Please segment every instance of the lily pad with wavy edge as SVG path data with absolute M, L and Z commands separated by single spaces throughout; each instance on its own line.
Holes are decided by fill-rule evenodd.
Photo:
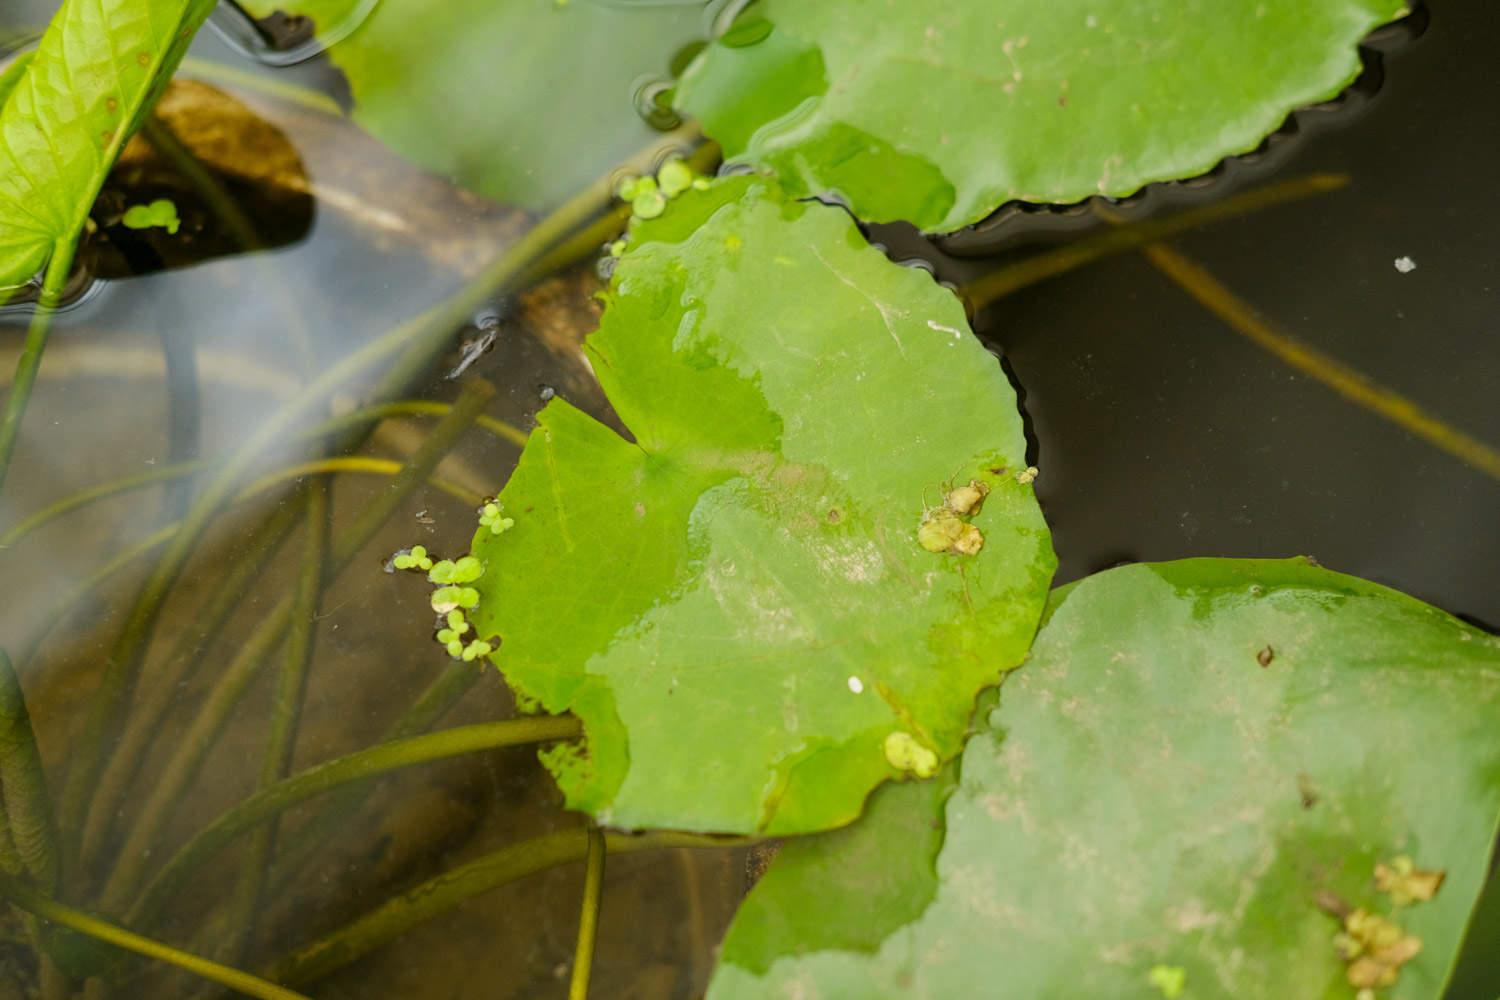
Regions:
M 1181 975 L 1184 997 L 1354 997 L 1333 941 L 1340 922 L 1327 911 L 1349 907 L 1387 915 L 1422 944 L 1382 999 L 1439 998 L 1490 864 L 1500 806 L 1500 641 L 1409 597 L 1298 561 L 1191 560 L 1114 569 L 1057 591 L 1027 664 L 1005 679 L 998 708 L 959 759 L 956 788 L 944 805 L 922 786 L 885 788 L 862 822 L 840 834 L 790 843 L 741 909 L 724 945 L 711 999 L 808 997 L 1158 997 Z M 1375 867 L 1402 857 L 1447 876 L 1433 899 L 1401 907 L 1375 883 Z M 912 835 L 926 823 L 945 824 L 939 847 Z M 888 855 L 904 849 L 926 860 L 893 866 Z
M 729 158 L 771 167 L 795 194 L 838 193 L 862 219 L 911 222 L 927 230 L 951 231 L 982 219 L 1004 202 L 1071 203 L 1092 195 L 1125 196 L 1148 183 L 1200 175 L 1228 156 L 1251 151 L 1295 109 L 1337 96 L 1360 72 L 1357 44 L 1374 28 L 1407 12 L 1403 0 L 948 0 L 941 2 L 762 0 L 685 71 L 676 102 L 723 145 Z
M 110 167 L 176 68 L 197 28 L 214 5 L 214 0 L 67 0 L 54 16 L 35 51 L 0 76 L 0 260 L 0 303 L 40 271 L 58 242 L 77 238 Z
M 523 700 L 583 719 L 587 743 L 545 755 L 570 804 L 616 826 L 783 833 L 826 829 L 853 821 L 871 788 L 931 759 L 950 759 L 961 747 L 976 693 L 1020 661 L 1033 635 L 1054 566 L 1050 538 L 1029 484 L 1018 482 L 1025 446 L 1015 396 L 998 363 L 968 331 L 960 302 L 922 270 L 895 265 L 866 243 L 845 212 L 786 199 L 768 179 L 740 177 L 682 195 L 660 219 L 637 225 L 611 284 L 601 329 L 588 340 L 589 356 L 630 440 L 558 399 L 547 405 L 500 500 L 515 526 L 498 535 L 482 527 L 472 550 L 485 564 L 476 634 L 503 640 L 494 659 Z M 990 493 L 968 520 L 985 538 L 977 555 L 934 554 L 916 541 L 925 505 L 940 504 L 949 485 L 985 483 Z

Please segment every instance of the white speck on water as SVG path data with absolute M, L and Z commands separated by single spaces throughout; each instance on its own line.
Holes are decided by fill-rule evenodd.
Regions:
M 852 675 L 846 680 L 850 691 L 856 694 L 862 693 L 864 686 L 860 678 Z
M 1416 262 L 1409 256 L 1402 256 L 1395 259 L 1393 263 L 1396 270 L 1403 274 L 1410 273 L 1416 269 Z

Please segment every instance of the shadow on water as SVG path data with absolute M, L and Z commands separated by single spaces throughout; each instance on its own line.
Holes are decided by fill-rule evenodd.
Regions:
M 103 197 L 106 209 L 168 194 L 180 203 L 188 241 L 106 225 L 87 257 L 99 284 L 59 318 L 0 515 L 1 529 L 65 496 L 107 480 L 230 450 L 306 380 L 400 319 L 450 295 L 532 221 L 413 169 L 327 112 L 221 83 L 176 86 L 161 115 L 215 182 L 205 189 L 159 146 L 128 154 Z M 1258 347 L 1134 250 L 1018 289 L 984 308 L 976 323 L 1021 389 L 1064 582 L 1118 562 L 1198 555 L 1315 555 L 1328 566 L 1381 581 L 1493 627 L 1500 622 L 1500 482 Z M 1175 235 L 1170 244 L 1251 305 L 1270 328 L 1348 365 L 1492 447 L 1500 447 L 1497 403 L 1500 191 L 1482 181 L 1500 153 L 1500 17 L 1482 0 L 1443 3 L 1420 40 L 1389 44 L 1378 94 L 1372 78 L 1325 124 L 1274 140 L 1259 160 L 1123 207 L 1126 220 L 1154 217 L 1300 174 L 1349 175 L 1340 189 Z M 526 747 L 430 766 L 385 782 L 337 827 L 307 868 L 278 872 L 260 918 L 259 954 L 271 954 L 342 924 L 388 894 L 502 846 L 575 824 Z M 431 618 L 421 584 L 383 571 L 390 553 L 418 541 L 444 555 L 465 545 L 473 509 L 437 488 L 418 488 L 324 593 L 295 768 L 372 744 L 444 666 L 420 625 Z M 0 551 L 0 572 L 27 580 L 0 605 L 0 637 L 19 657 L 49 765 L 57 769 L 148 559 L 82 597 L 70 597 L 107 559 L 179 515 L 189 491 L 158 486 L 79 511 Z M 320 997 L 555 997 L 565 995 L 583 873 L 565 865 L 478 898 L 319 983 Z M 736 854 L 628 855 L 609 864 L 596 977 L 621 998 L 697 996 L 744 878 Z M 170 682 L 170 705 L 112 831 L 116 845 L 219 673 L 296 581 L 296 535 L 251 579 L 214 643 L 189 641 L 216 582 L 246 549 L 253 524 L 298 496 L 292 482 L 218 523 L 172 597 L 151 648 L 142 687 Z M 524 430 L 553 391 L 598 414 L 608 413 L 577 347 L 596 319 L 596 280 L 586 265 L 513 301 L 497 302 L 454 340 L 434 377 L 409 395 L 452 402 L 464 381 L 483 377 L 499 388 L 487 415 Z M 893 228 L 874 234 L 899 257 L 922 255 L 953 285 L 1107 228 L 1088 208 L 1064 212 L 1008 212 L 935 248 Z M 175 846 L 254 787 L 271 695 L 265 682 L 245 694 L 164 835 Z M 230 850 L 188 890 L 161 934 L 209 954 L 221 947 L 212 908 L 231 889 L 243 855 Z M 472 430 L 435 474 L 476 498 L 497 491 L 517 457 L 515 442 Z M 410 415 L 382 423 L 359 453 L 399 461 L 418 450 L 432 419 Z M 491 671 L 440 721 L 443 726 L 506 717 L 515 707 Z M 347 474 L 334 480 L 333 525 L 353 521 L 384 489 L 385 478 Z M 185 980 L 142 966 L 125 995 L 191 995 Z M 25 308 L 0 309 L 0 371 L 10 371 L 25 326 Z M 315 61 L 281 72 L 334 89 L 326 67 Z M 24 960 L 0 955 L 0 980 L 28 981 Z M 289 440 L 270 466 L 302 460 L 307 444 Z M 196 52 L 233 63 L 234 56 L 205 37 Z M 291 840 L 314 810 L 300 808 L 283 827 Z M 462 379 L 441 377 L 468 358 Z
M 1257 556 L 1313 555 L 1332 568 L 1384 582 L 1493 629 L 1500 624 L 1500 480 L 1494 470 L 1464 462 L 1261 348 L 1200 304 L 1141 253 L 1128 251 L 1015 291 L 981 310 L 975 325 L 982 338 L 1004 352 L 1013 379 L 1023 388 L 1040 476 L 1037 489 L 1054 532 L 1062 583 L 1124 561 L 1170 559 L 1196 555 Z M 1354 100 L 1332 113 L 1298 115 L 1299 134 L 1275 139 L 1249 163 L 1231 163 L 1203 181 L 1159 189 L 1118 210 L 1128 219 L 1162 219 L 1204 197 L 1218 201 L 1281 180 L 1317 175 L 1349 178 L 1335 190 L 1174 235 L 1168 244 L 1246 302 L 1275 333 L 1345 365 L 1494 452 L 1500 452 L 1500 410 L 1494 391 L 1500 360 L 1495 334 L 1500 282 L 1494 234 L 1500 223 L 1500 193 L 1483 180 L 1500 155 L 1500 76 L 1495 71 L 1500 17 L 1489 4 L 1459 1 L 1438 6 L 1420 40 L 1399 33 L 1385 42 L 1378 94 L 1365 82 Z M 939 278 L 961 287 L 990 271 L 1108 228 L 1093 205 L 1061 212 L 1012 210 L 931 252 L 902 231 L 876 231 L 897 257 L 919 254 L 936 263 Z

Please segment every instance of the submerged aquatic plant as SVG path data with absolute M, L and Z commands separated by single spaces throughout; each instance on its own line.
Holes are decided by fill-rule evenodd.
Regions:
M 105 944 L 160 959 L 254 996 L 282 997 L 473 894 L 555 864 L 584 860 L 587 874 L 569 996 L 588 993 L 607 853 L 745 843 L 722 834 L 795 836 L 732 926 L 709 995 L 719 999 L 815 988 L 832 996 L 985 995 L 999 960 L 1016 995 L 1292 995 L 1307 982 L 1435 997 L 1450 975 L 1482 891 L 1500 812 L 1500 641 L 1407 597 L 1300 562 L 1202 560 L 1114 569 L 1060 589 L 1013 388 L 969 330 L 961 301 L 924 271 L 898 267 L 868 243 L 855 219 L 956 230 L 1010 200 L 1069 201 L 1199 172 L 1258 143 L 1296 108 L 1334 95 L 1353 78 L 1364 33 L 1404 12 L 1399 0 L 1283 0 L 1195 9 L 1162 0 L 912 6 L 765 0 L 680 60 L 673 101 L 751 173 L 710 181 L 674 138 L 567 199 L 450 302 L 374 338 L 309 383 L 203 484 L 126 617 L 77 743 L 56 821 L 18 685 L 0 656 L 0 893 L 26 911 Z M 419 544 L 394 554 L 387 567 L 424 576 L 447 666 L 376 746 L 293 773 L 289 765 L 321 593 L 480 415 L 493 390 L 474 378 L 388 489 L 347 528 L 329 532 L 322 488 L 260 532 L 231 579 L 251 578 L 294 524 L 305 523 L 297 584 L 228 663 L 136 811 L 117 857 L 107 850 L 148 736 L 109 757 L 164 603 L 202 534 L 280 436 L 292 433 L 348 378 L 398 357 L 376 395 L 395 395 L 476 306 L 604 244 L 614 260 L 603 319 L 586 352 L 629 438 L 556 397 L 541 412 L 511 479 L 493 500 L 457 490 L 479 512 L 469 554 L 441 560 Z M 588 828 L 543 835 L 438 876 L 249 974 L 152 940 L 176 893 L 237 836 L 250 836 L 249 858 L 221 912 L 230 951 L 248 954 L 283 811 L 314 796 L 423 761 L 533 743 Z M 585 43 L 601 55 L 558 97 L 659 63 L 698 11 L 423 3 L 384 5 L 332 55 L 349 77 L 358 118 L 414 157 L 533 207 L 558 204 L 579 137 L 612 146 L 645 126 L 612 112 L 560 129 L 488 85 L 530 65 L 493 59 L 495 32 L 518 33 L 535 59 Z M 123 141 L 141 124 L 210 4 L 66 0 L 38 50 L 0 75 L 0 285 L 22 285 L 52 258 L 0 437 L 0 483 L 88 209 Z M 286 636 L 259 787 L 162 861 L 152 851 L 228 715 Z M 118 955 L 29 924 L 49 997 L 68 995 L 77 979 L 122 980 Z M 489 663 L 501 670 L 528 718 L 423 733 Z M 381 49 L 392 35 L 435 40 L 409 51 L 453 64 L 417 73 Z M 170 200 L 127 210 L 125 227 L 177 227 Z M 328 809 L 286 853 L 303 861 L 337 812 Z M 305 14 L 336 24 L 355 0 L 307 0 Z M 210 635 L 235 607 L 229 585 L 204 612 Z M 434 117 L 421 87 L 466 113 Z M 293 474 L 347 470 L 353 459 L 325 459 Z M 480 101 L 456 102 L 455 74 Z M 149 730 L 166 707 L 139 706 Z

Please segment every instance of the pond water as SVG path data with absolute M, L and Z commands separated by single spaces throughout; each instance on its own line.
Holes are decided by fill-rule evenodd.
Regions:
M 1346 178 L 1335 190 L 1194 228 L 1170 244 L 1254 311 L 1260 342 L 1202 304 L 1142 252 L 1121 253 L 1006 294 L 977 312 L 976 330 L 1002 354 L 1022 395 L 1064 582 L 1125 560 L 1311 554 L 1328 566 L 1389 584 L 1493 629 L 1500 624 L 1500 472 L 1433 444 L 1460 434 L 1500 451 L 1500 191 L 1486 180 L 1500 153 L 1500 15 L 1485 0 L 1451 0 L 1384 37 L 1364 82 L 1336 108 L 1305 112 L 1260 155 L 1113 209 L 1121 222 L 1153 219 L 1310 174 Z M 172 241 L 109 225 L 83 257 L 94 279 L 59 318 L 0 511 L 0 532 L 82 488 L 231 450 L 310 379 L 406 317 L 446 299 L 535 221 L 411 167 L 332 113 L 347 94 L 322 60 L 282 69 L 256 67 L 206 32 L 162 115 L 211 168 L 230 213 L 160 154 L 126 158 L 101 204 L 173 196 L 191 239 Z M 392 892 L 528 837 L 576 826 L 529 748 L 420 767 L 349 800 L 302 866 L 273 865 L 252 955 L 262 959 L 343 924 Z M 79 589 L 114 556 L 182 515 L 191 488 L 170 485 L 127 494 L 58 519 L 1 551 L 0 643 L 17 659 L 50 770 L 66 766 L 93 688 L 151 560 L 139 559 L 83 594 Z M 444 657 L 427 635 L 427 588 L 385 568 L 391 553 L 417 541 L 444 555 L 466 546 L 474 503 L 419 485 L 328 586 L 318 614 L 295 769 L 374 743 L 444 670 Z M 138 701 L 162 705 L 160 719 L 125 736 L 147 751 L 137 772 L 124 769 L 117 818 L 97 831 L 100 859 L 117 853 L 210 694 L 274 606 L 296 588 L 301 535 L 294 533 L 227 603 L 216 638 L 199 637 L 221 580 L 254 547 L 262 518 L 301 504 L 301 483 L 285 483 L 218 520 L 167 604 L 147 655 Z M 318 997 L 564 997 L 583 873 L 568 864 L 480 896 L 319 982 Z M 595 980 L 611 998 L 700 996 L 717 942 L 746 883 L 742 853 L 677 850 L 626 855 L 608 864 Z M 609 413 L 578 350 L 597 317 L 590 259 L 522 297 L 481 306 L 400 396 L 451 402 L 478 376 L 497 387 L 485 415 L 523 432 L 554 393 L 600 415 Z M 1112 223 L 1089 211 L 1009 213 L 935 245 L 893 226 L 872 233 L 899 259 L 921 257 L 954 286 L 1103 234 Z M 226 719 L 152 850 L 170 850 L 255 787 L 270 709 L 275 650 Z M 180 897 L 161 936 L 211 954 L 223 948 L 223 925 L 206 915 L 235 886 L 244 847 L 229 850 Z M 471 499 L 499 490 L 519 450 L 495 424 L 467 432 L 434 473 Z M 381 424 L 354 453 L 400 463 L 417 452 L 436 418 L 410 414 Z M 331 491 L 334 538 L 389 488 L 388 470 L 341 473 Z M 487 671 L 438 717 L 445 727 L 514 713 L 504 683 Z M 22 304 L 0 308 L 0 370 L 8 380 L 29 315 Z M 192 995 L 186 981 L 144 966 L 120 996 Z M 12 0 L 0 16 L 0 34 L 42 24 L 55 3 Z M 33 973 L 24 954 L 0 950 L 0 996 L 22 995 Z M 1426 438 L 1377 408 L 1402 399 L 1427 414 Z M 293 101 L 213 66 L 325 95 Z M 267 468 L 304 462 L 310 445 L 290 435 Z M 283 847 L 325 813 L 303 806 L 283 825 Z M 1312 362 L 1287 364 L 1287 343 L 1313 349 Z M 354 407 L 360 387 L 351 385 L 334 408 Z

